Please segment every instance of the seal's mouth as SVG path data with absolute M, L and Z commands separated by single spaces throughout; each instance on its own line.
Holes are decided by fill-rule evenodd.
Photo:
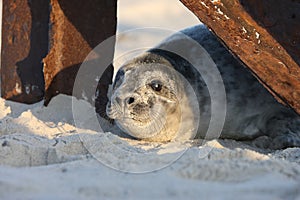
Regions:
M 151 110 L 152 110 L 153 106 L 145 103 L 142 103 L 134 105 L 131 109 L 129 109 L 115 102 L 116 103 L 112 103 L 111 101 L 109 101 L 106 108 L 106 113 L 109 118 L 117 120 L 126 119 L 131 119 L 135 121 L 147 123 L 147 122 L 151 121 L 151 118 L 155 116 Z
M 142 123 L 149 123 L 154 116 L 154 111 L 152 110 L 150 105 L 143 103 L 138 103 L 140 104 L 136 104 L 129 112 L 129 118 L 132 118 L 132 120 Z
M 122 102 L 120 96 L 115 96 L 108 102 L 106 110 L 108 117 L 115 120 L 116 124 L 122 131 L 131 136 L 137 139 L 152 141 L 170 141 L 175 134 L 178 128 L 178 124 L 180 120 L 173 116 L 178 116 L 177 109 L 177 100 L 173 102 L 171 98 L 167 98 L 171 100 L 166 102 L 166 97 L 162 96 L 152 96 L 148 94 L 147 98 L 143 98 L 139 96 L 135 96 L 131 95 L 135 99 L 125 98 Z M 177 122 L 172 122 L 175 120 Z
M 149 118 L 134 117 L 131 118 L 131 119 L 141 126 L 145 124 L 147 124 L 151 122 L 152 120 Z
M 126 109 L 122 112 L 122 116 L 118 119 L 120 120 L 124 120 L 129 122 L 133 125 L 131 126 L 141 126 L 139 127 L 147 126 L 150 124 L 155 125 L 156 120 L 157 121 L 161 121 L 159 119 L 163 117 L 163 113 L 161 113 L 162 111 L 157 108 L 159 106 L 155 107 L 151 106 L 143 103 L 144 104 L 138 104 L 136 105 L 131 109 L 130 110 Z
M 159 134 L 161 133 L 165 126 L 166 120 L 165 114 L 159 105 L 154 106 L 146 105 L 148 104 L 144 104 L 138 105 L 137 103 L 136 108 L 132 109 L 129 111 L 125 109 L 123 113 L 123 115 L 118 118 L 115 119 L 116 123 L 119 127 L 122 130 L 131 136 L 140 139 L 146 139 L 155 137 Z

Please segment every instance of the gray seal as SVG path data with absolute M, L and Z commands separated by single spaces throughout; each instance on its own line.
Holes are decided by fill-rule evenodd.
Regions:
M 206 74 L 201 74 L 186 60 L 179 55 L 162 49 L 169 45 L 174 46 L 186 39 L 175 34 L 154 48 L 124 64 L 117 73 L 107 107 L 107 115 L 127 134 L 135 138 L 144 140 L 164 142 L 176 139 L 193 139 L 196 133 L 197 137 L 212 139 L 215 137 L 205 135 L 211 119 L 211 95 L 203 78 Z M 277 102 L 274 98 L 259 82 L 248 69 L 243 66 L 204 25 L 200 25 L 181 31 L 184 35 L 194 40 L 204 48 L 217 67 L 222 77 L 226 93 L 226 116 L 224 126 L 220 138 L 254 141 L 256 145 L 266 148 L 278 149 L 289 147 L 300 146 L 300 117 L 291 109 Z M 192 48 L 183 50 L 201 61 L 204 55 L 195 54 Z M 203 64 L 202 68 L 208 67 Z
M 133 137 L 149 141 L 166 142 L 175 138 L 186 139 L 191 139 L 195 136 L 192 131 L 196 129 L 200 117 L 194 114 L 199 113 L 196 102 L 197 102 L 196 95 L 193 95 L 193 90 L 187 81 L 183 78 L 181 74 L 176 71 L 167 60 L 160 56 L 148 52 L 140 56 L 129 62 L 120 68 L 116 76 L 113 86 L 113 92 L 107 107 L 107 113 L 110 118 L 114 119 L 118 126 L 126 133 Z

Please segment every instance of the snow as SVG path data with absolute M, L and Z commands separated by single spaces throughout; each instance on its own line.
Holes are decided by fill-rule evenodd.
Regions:
M 193 141 L 183 144 L 179 143 L 157 144 L 121 138 L 108 132 L 104 133 L 94 128 L 89 116 L 93 116 L 93 108 L 83 100 L 78 100 L 69 96 L 59 95 L 50 102 L 49 107 L 44 107 L 42 102 L 32 105 L 16 103 L 0 99 L 0 199 L 151 199 L 155 198 L 164 199 L 281 199 L 300 199 L 300 148 L 293 148 L 272 152 L 253 148 L 243 143 L 231 140 L 219 140 L 207 141 L 201 146 L 202 141 Z M 178 2 L 169 0 L 159 1 L 144 1 L 123 0 L 118 2 L 124 10 L 119 13 L 119 32 L 125 31 L 126 27 L 135 28 L 146 26 L 156 26 L 162 29 L 177 30 L 196 23 L 195 18 Z M 138 37 L 134 43 L 130 37 L 123 37 L 120 41 L 122 48 L 123 54 L 133 46 L 149 37 Z M 144 47 L 157 44 L 166 34 L 158 34 L 150 31 L 149 42 Z M 84 126 L 74 120 L 74 113 L 82 113 L 86 120 L 81 122 Z M 152 15 L 151 20 L 144 20 L 148 15 Z M 160 31 L 168 34 L 174 31 Z

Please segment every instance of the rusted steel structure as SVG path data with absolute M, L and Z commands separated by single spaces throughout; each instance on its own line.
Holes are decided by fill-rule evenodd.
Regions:
M 49 2 L 46 0 L 34 0 L 30 1 L 22 0 L 3 0 L 2 31 L 1 69 L 1 95 L 3 98 L 26 103 L 34 103 L 41 100 L 44 96 L 44 84 L 42 59 L 47 55 L 48 49 L 48 44 Z
M 116 34 L 116 12 L 117 2 L 113 0 L 84 0 L 79 1 L 55 0 L 51 0 L 51 14 L 50 21 L 52 29 L 50 30 L 51 40 L 50 52 L 43 61 L 44 65 L 45 87 L 46 91 L 45 98 L 45 105 L 49 102 L 52 97 L 60 93 L 71 95 L 73 90 L 74 81 L 80 66 L 92 49 L 93 49 L 103 41 Z M 110 66 L 105 75 L 108 79 L 101 79 L 99 85 L 101 85 L 100 92 L 101 97 L 106 104 L 107 99 L 106 94 L 108 86 L 111 82 L 114 67 Z M 113 60 L 114 46 L 113 43 L 110 47 L 106 48 L 105 56 L 109 56 L 111 61 Z M 85 91 L 86 98 L 90 101 L 92 101 L 92 96 L 95 95 L 95 91 Z M 108 66 L 94 66 L 105 68 Z M 95 78 L 96 78 L 97 74 L 94 74 Z M 96 59 L 99 59 L 100 54 Z
M 231 51 L 235 55 L 245 64 L 274 96 L 280 101 L 290 106 L 300 115 L 300 17 L 300 0 L 287 0 L 283 1 L 279 0 L 179 0 L 189 9 L 205 24 L 216 34 Z
M 117 0 L 82 0 L 78 1 L 64 0 L 3 0 L 2 48 L 1 51 L 1 95 L 3 98 L 25 103 L 34 103 L 45 98 L 45 104 L 48 104 L 51 98 L 60 93 L 72 95 L 74 82 L 79 67 L 91 50 L 103 41 L 116 34 L 116 20 Z M 100 95 L 95 99 L 95 91 L 86 91 L 85 94 L 89 101 L 95 101 L 98 112 L 103 113 L 107 99 L 107 90 L 112 78 L 113 72 L 113 66 L 99 66 L 94 63 L 93 67 L 102 68 L 106 68 L 105 73 L 98 83 L 93 84 L 98 85 L 97 93 Z M 106 47 L 105 59 L 113 60 L 114 46 L 114 41 L 111 45 Z M 96 63 L 97 59 L 102 59 L 100 54 L 98 57 L 89 61 Z M 92 75 L 96 77 L 97 73 Z
M 78 69 L 85 58 L 93 48 L 107 38 L 115 34 L 116 28 L 116 14 L 117 0 L 88 0 L 84 1 L 50 0 L 3 0 L 2 46 L 1 55 L 1 96 L 11 100 L 28 103 L 33 103 L 45 98 L 46 105 L 52 97 L 60 93 L 72 94 L 73 85 Z M 300 0 L 294 0 L 190 0 L 179 0 L 188 8 L 222 40 L 225 45 L 244 63 L 276 98 L 291 107 L 300 114 Z M 107 88 L 110 83 L 113 72 L 113 66 L 109 66 L 98 83 L 98 91 L 101 97 L 96 100 L 96 106 L 100 113 L 105 105 Z M 106 50 L 113 59 L 113 45 Z M 93 93 L 87 97 L 91 100 Z

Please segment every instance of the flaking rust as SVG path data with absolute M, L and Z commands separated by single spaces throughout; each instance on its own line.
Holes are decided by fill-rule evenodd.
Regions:
M 280 1 L 282 0 L 253 0 L 249 1 L 243 0 L 179 0 L 189 9 L 205 24 L 211 29 L 236 57 L 237 57 L 248 67 L 259 80 L 279 101 L 291 107 L 300 115 L 300 53 L 300 2 L 292 0 Z
M 105 55 L 96 55 L 90 59 L 91 67 L 100 68 L 109 68 L 103 76 L 108 77 L 100 79 L 99 84 L 95 80 L 99 74 L 91 73 L 100 70 L 88 70 L 86 73 L 88 83 L 82 79 L 82 84 L 86 87 L 81 91 L 73 92 L 73 88 L 77 73 L 81 65 L 89 54 L 95 47 L 108 38 L 114 35 L 116 31 L 116 1 L 108 0 L 86 0 L 77 1 L 51 0 L 51 19 L 50 42 L 51 40 L 50 52 L 44 60 L 44 70 L 46 94 L 45 95 L 45 104 L 48 104 L 51 98 L 61 93 L 75 96 L 79 98 L 87 100 L 92 103 L 97 99 L 101 99 L 101 104 L 96 103 L 97 110 L 103 110 L 102 104 L 106 105 L 107 99 L 106 95 L 113 73 L 113 66 L 99 66 L 95 64 L 98 59 L 103 59 L 103 56 L 109 57 L 112 62 L 114 49 L 114 44 L 106 48 Z M 90 91 L 88 84 L 94 85 L 98 85 L 98 91 Z M 99 98 L 94 96 L 96 92 L 100 94 Z M 98 108 L 100 104 L 102 107 Z
M 97 90 L 93 91 L 89 90 L 81 91 L 81 94 L 73 92 L 74 81 L 76 80 L 77 72 L 89 53 L 98 45 L 111 36 L 115 35 L 116 29 L 116 20 L 117 0 L 82 0 L 78 1 L 52 0 L 3 0 L 1 64 L 1 95 L 3 98 L 24 103 L 35 103 L 45 98 L 45 105 L 49 104 L 50 99 L 60 93 L 74 95 L 79 98 L 84 98 L 96 106 L 97 112 L 104 113 L 107 100 L 107 95 L 108 86 L 111 82 L 113 71 L 112 65 L 106 66 L 97 65 L 97 61 L 105 59 L 112 62 L 114 50 L 114 41 L 107 46 L 104 53 L 92 57 L 89 61 L 93 63 L 92 67 L 97 70 L 91 69 L 86 82 L 85 88 L 90 89 L 89 84 L 97 86 Z M 101 74 L 93 73 L 102 69 L 106 69 L 102 77 L 95 79 Z
M 49 11 L 49 2 L 46 0 L 40 1 L 36 0 L 32 1 L 26 0 L 3 0 L 2 33 L 1 66 L 1 97 L 7 99 L 24 103 L 34 103 L 43 99 L 44 95 L 44 83 L 42 59 L 47 55 L 48 49 L 48 33 Z

